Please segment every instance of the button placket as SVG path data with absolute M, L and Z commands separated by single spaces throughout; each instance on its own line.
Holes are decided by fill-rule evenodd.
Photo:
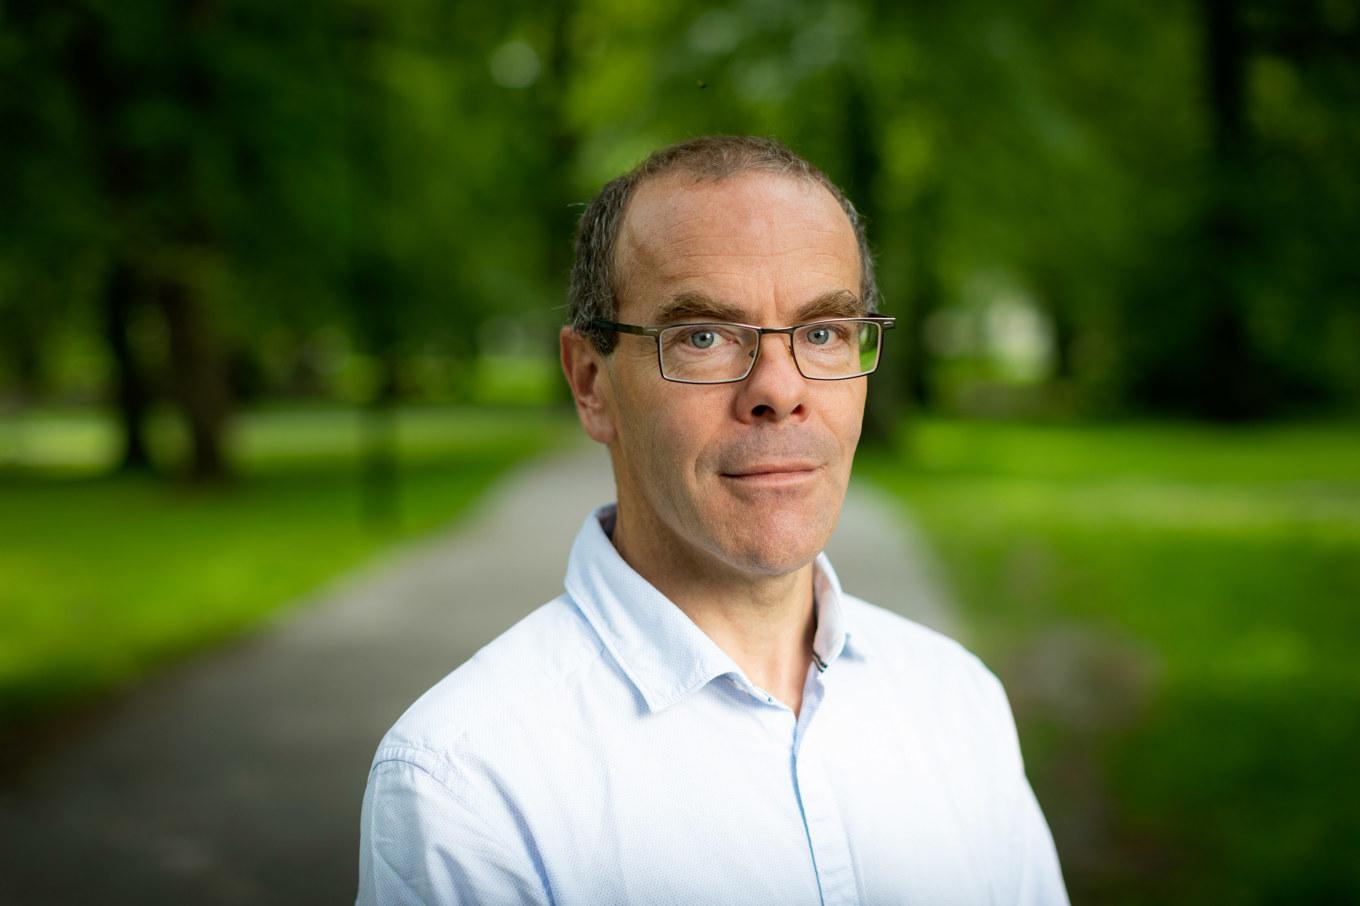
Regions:
M 818 743 L 821 733 L 813 729 L 813 719 L 824 701 L 826 690 L 824 669 L 818 668 L 810 673 L 804 696 L 804 706 L 794 738 L 793 763 L 797 793 L 824 906 L 846 906 L 859 903 L 858 890 L 844 820 Z

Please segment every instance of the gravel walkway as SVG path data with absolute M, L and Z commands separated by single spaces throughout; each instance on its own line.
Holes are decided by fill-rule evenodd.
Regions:
M 458 528 L 408 546 L 322 591 L 248 640 L 172 671 L 81 726 L 23 776 L 0 782 L 0 903 L 89 904 L 329 904 L 352 901 L 357 880 L 358 811 L 370 758 L 381 735 L 415 697 L 505 628 L 559 592 L 567 554 L 580 523 L 591 508 L 613 496 L 605 453 L 592 446 L 533 463 L 502 481 Z M 954 635 L 958 628 L 923 559 L 917 536 L 884 501 L 856 485 L 829 550 L 847 590 Z

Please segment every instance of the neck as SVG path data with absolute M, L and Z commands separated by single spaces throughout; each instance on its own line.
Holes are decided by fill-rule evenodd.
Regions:
M 629 524 L 622 509 L 617 518 L 612 540 L 621 557 L 645 579 L 675 604 L 740 667 L 751 681 L 799 713 L 806 674 L 812 658 L 816 625 L 813 589 L 813 567 L 810 563 L 789 574 L 769 576 L 746 573 L 704 552 L 689 548 L 677 539 L 662 543 L 658 533 L 643 531 Z

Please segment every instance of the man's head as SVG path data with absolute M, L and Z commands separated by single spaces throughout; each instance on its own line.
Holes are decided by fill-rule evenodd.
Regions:
M 583 216 L 573 277 L 572 325 L 562 331 L 563 364 L 586 432 L 610 448 L 619 497 L 618 529 L 631 550 L 669 559 L 669 568 L 705 576 L 722 573 L 751 577 L 789 574 L 806 565 L 824 545 L 838 517 L 860 431 L 867 379 L 812 381 L 799 373 L 787 335 L 765 335 L 749 377 L 733 383 L 685 384 L 667 381 L 659 371 L 657 338 L 601 332 L 592 318 L 645 326 L 712 320 L 778 328 L 819 319 L 867 314 L 876 301 L 868 254 L 852 207 L 818 170 L 772 141 L 746 138 L 709 138 L 664 149 L 602 191 Z
M 766 172 L 821 185 L 839 202 L 856 235 L 861 269 L 859 295 L 866 313 L 877 312 L 879 300 L 874 264 L 863 223 L 852 203 L 822 171 L 775 140 L 750 136 L 706 136 L 682 142 L 656 151 L 635 168 L 607 183 L 588 206 L 580 221 L 569 290 L 569 322 L 580 334 L 590 337 L 601 352 L 611 352 L 617 339 L 614 334 L 592 326 L 592 319 L 616 320 L 620 271 L 617 259 L 617 245 L 627 206 L 638 186 L 651 179 L 674 173 L 687 173 L 697 181 L 720 181 L 736 174 Z

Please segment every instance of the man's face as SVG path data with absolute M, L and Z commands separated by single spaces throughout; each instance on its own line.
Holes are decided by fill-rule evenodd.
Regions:
M 654 339 L 619 334 L 615 352 L 605 360 L 604 414 L 613 428 L 609 440 L 618 487 L 621 528 L 648 536 L 637 541 L 689 563 L 751 575 L 783 575 L 803 567 L 822 549 L 838 518 L 861 428 L 867 378 L 820 382 L 803 378 L 793 362 L 787 335 L 765 335 L 753 372 L 740 383 L 693 385 L 665 381 L 659 372 Z M 820 185 L 773 174 L 745 173 L 715 183 L 677 174 L 643 183 L 632 197 L 618 241 L 619 322 L 647 325 L 712 320 L 781 327 L 821 318 L 861 314 L 859 253 L 852 227 L 836 200 Z

